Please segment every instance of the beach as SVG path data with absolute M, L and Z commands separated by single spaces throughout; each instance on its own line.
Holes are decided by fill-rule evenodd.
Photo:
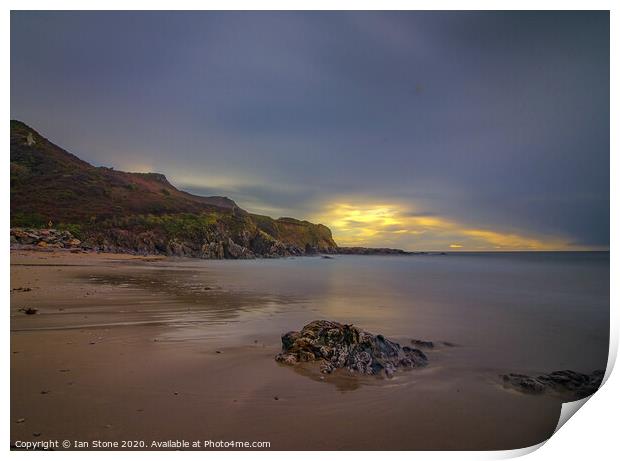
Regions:
M 509 259 L 498 256 L 353 256 L 289 258 L 274 260 L 220 261 L 108 254 L 11 250 L 11 442 L 49 439 L 92 442 L 139 441 L 152 449 L 152 443 L 176 440 L 269 442 L 269 449 L 432 450 L 484 450 L 521 448 L 539 443 L 554 433 L 563 400 L 555 395 L 528 395 L 504 387 L 499 376 L 509 372 L 543 373 L 567 368 L 587 372 L 606 366 L 609 328 L 609 253 L 546 258 L 542 255 Z M 413 339 L 434 340 L 438 345 L 427 351 L 428 367 L 398 372 L 393 378 L 361 377 L 342 372 L 322 376 L 314 363 L 293 367 L 275 362 L 274 357 L 281 349 L 280 335 L 319 318 L 348 322 L 406 345 Z M 25 315 L 23 308 L 37 308 L 36 315 Z

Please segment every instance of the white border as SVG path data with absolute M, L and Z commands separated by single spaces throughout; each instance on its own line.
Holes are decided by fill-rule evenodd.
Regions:
M 304 10 L 343 10 L 348 9 L 371 10 L 480 10 L 491 9 L 512 10 L 585 9 L 611 10 L 611 82 L 618 81 L 619 25 L 618 10 L 611 1 L 555 1 L 542 0 L 502 1 L 445 1 L 439 2 L 421 1 L 385 0 L 380 2 L 364 0 L 327 1 L 323 0 L 290 2 L 267 0 L 233 0 L 226 2 L 187 0 L 168 2 L 161 0 L 146 1 L 124 0 L 93 1 L 59 0 L 53 2 L 40 1 L 8 1 L 2 20 L 2 33 L 1 62 L 10 63 L 10 10 L 71 10 L 76 9 L 161 10 L 178 9 L 201 10 L 265 9 Z M 387 453 L 355 452 L 349 454 L 341 452 L 290 452 L 254 451 L 249 454 L 258 461 L 288 458 L 292 456 L 301 461 L 314 461 L 317 456 L 323 458 L 354 456 L 361 460 L 384 456 L 399 460 L 423 457 L 425 459 L 500 459 L 530 454 L 528 459 L 547 460 L 550 456 L 568 460 L 581 460 L 585 458 L 606 459 L 618 449 L 615 411 L 620 407 L 620 383 L 616 372 L 583 407 L 578 418 L 572 418 L 548 442 L 535 447 L 503 452 L 391 452 Z M 5 301 L 4 327 L 1 331 L 3 348 L 1 369 L 10 370 L 8 307 L 10 303 L 10 273 L 8 250 L 3 255 L 1 287 Z M 613 236 L 618 234 L 618 187 L 613 180 L 618 178 L 617 137 L 611 129 L 611 247 L 615 246 Z M 610 373 L 616 358 L 618 343 L 618 287 L 611 284 L 611 334 L 609 363 L 606 376 Z M 4 148 L 4 191 L 1 197 L 4 211 L 0 217 L 3 228 L 9 230 L 9 169 L 7 164 L 9 145 L 5 137 Z M 206 457 L 226 460 L 239 457 L 239 452 L 183 452 L 183 456 L 202 460 Z M 2 76 L 3 82 L 2 103 L 7 115 L 5 121 L 7 129 L 10 116 L 10 74 L 6 66 Z M 618 94 L 612 83 L 611 92 L 611 127 L 618 126 Z M 172 453 L 164 452 L 131 452 L 136 459 L 168 459 Z M 43 456 L 81 459 L 85 454 L 76 451 L 39 454 Z M 8 411 L 3 413 L 0 426 L 7 442 L 10 438 Z M 611 280 L 618 280 L 618 256 L 611 251 Z M 8 373 L 1 382 L 6 408 L 10 398 Z M 109 452 L 89 452 L 87 456 L 98 459 L 110 459 L 118 454 Z M 11 458 L 33 457 L 34 453 L 10 452 Z

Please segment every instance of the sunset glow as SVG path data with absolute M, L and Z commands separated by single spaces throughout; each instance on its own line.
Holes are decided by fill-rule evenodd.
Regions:
M 358 205 L 348 202 L 338 202 L 327 206 L 326 212 L 314 218 L 331 228 L 336 241 L 342 246 L 378 246 L 392 245 L 412 250 L 457 250 L 472 251 L 559 250 L 569 248 L 570 242 L 561 238 L 545 236 L 534 236 L 527 233 L 517 233 L 468 225 L 449 218 L 416 212 L 402 205 L 381 203 L 370 205 Z

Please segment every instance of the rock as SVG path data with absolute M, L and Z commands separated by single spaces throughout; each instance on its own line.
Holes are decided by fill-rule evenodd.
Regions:
M 251 250 L 234 242 L 230 237 L 225 247 L 225 253 L 229 258 L 234 259 L 250 259 L 255 257 Z
M 167 255 L 172 256 L 184 256 L 184 252 L 183 247 L 181 244 L 174 240 L 171 240 L 168 244 L 166 252 Z
M 511 387 L 525 393 L 538 394 L 553 392 L 564 394 L 575 400 L 583 398 L 592 394 L 600 387 L 604 374 L 604 370 L 596 370 L 589 374 L 580 373 L 570 370 L 562 370 L 533 377 L 528 375 L 512 373 L 506 374 L 501 376 L 505 387 Z
M 17 310 L 27 315 L 33 315 L 37 313 L 38 311 L 38 309 L 30 307 L 26 308 L 21 308 Z
M 528 393 L 535 393 L 533 394 L 543 393 L 545 390 L 545 386 L 540 382 L 536 379 L 527 375 L 512 373 L 502 376 L 505 386 L 510 385 L 515 388 L 523 392 Z
M 434 344 L 432 341 L 428 341 L 416 339 L 412 339 L 411 341 L 412 345 L 423 348 L 427 348 L 431 349 L 434 348 Z
M 206 243 L 202 246 L 201 251 L 201 257 L 205 259 L 224 259 L 224 248 L 222 242 L 209 242 L 211 243 Z
M 26 139 L 26 145 L 28 146 L 32 146 L 36 144 L 36 142 L 31 132 L 28 132 Z
M 54 229 L 31 229 L 11 228 L 11 245 L 34 245 L 40 248 L 76 248 L 81 246 L 81 241 L 77 239 L 68 231 L 61 231 Z
M 378 248 L 356 247 L 338 247 L 334 249 L 337 254 L 352 255 L 405 255 L 414 254 L 414 253 L 399 249 L 387 248 Z
M 370 375 L 381 374 L 391 375 L 399 368 L 412 368 L 424 366 L 428 363 L 426 355 L 418 349 L 407 347 L 402 347 L 398 344 L 389 340 L 381 335 L 373 335 L 354 326 L 325 320 L 316 320 L 304 326 L 301 331 L 292 331 L 282 336 L 282 352 L 275 357 L 276 361 L 289 365 L 294 365 L 300 362 L 321 362 L 321 373 L 330 373 L 339 368 L 345 368 L 352 372 Z

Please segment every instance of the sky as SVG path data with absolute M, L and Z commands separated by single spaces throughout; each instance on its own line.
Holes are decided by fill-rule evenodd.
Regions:
M 609 245 L 609 51 L 609 16 L 607 12 L 35 12 L 11 12 L 11 118 L 25 122 L 52 141 L 91 163 L 128 171 L 161 172 L 178 188 L 200 195 L 227 195 L 248 211 L 277 217 L 289 216 L 329 225 L 339 245 L 389 246 L 413 250 L 471 251 L 486 250 L 564 250 L 607 249 Z

